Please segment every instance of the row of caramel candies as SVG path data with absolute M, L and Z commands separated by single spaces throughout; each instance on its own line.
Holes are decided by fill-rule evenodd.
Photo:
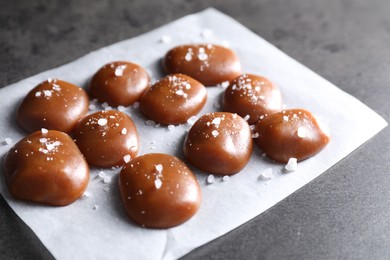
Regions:
M 102 167 L 123 166 L 119 176 L 119 185 L 122 201 L 128 217 L 139 225 L 152 228 L 166 228 L 178 225 L 186 221 L 196 213 L 201 203 L 201 190 L 195 176 L 186 164 L 174 156 L 166 154 L 146 154 L 138 156 L 139 140 L 136 126 L 127 114 L 116 110 L 99 111 L 88 115 L 89 100 L 88 95 L 82 88 L 58 79 L 48 79 L 32 89 L 22 101 L 17 111 L 17 121 L 29 134 L 9 150 L 4 161 L 5 177 L 10 194 L 16 198 L 56 206 L 63 206 L 74 202 L 85 192 L 90 178 L 89 166 Z M 229 82 L 223 97 L 223 112 L 208 113 L 200 117 L 192 126 L 184 140 L 183 151 L 186 161 L 202 171 L 220 175 L 232 175 L 242 170 L 249 161 L 253 148 L 253 139 L 269 157 L 279 162 L 286 162 L 290 158 L 305 159 L 318 153 L 328 142 L 329 138 L 320 128 L 311 113 L 303 109 L 282 110 L 282 101 L 280 91 L 274 84 L 264 77 L 241 73 L 241 66 L 237 55 L 230 49 L 213 44 L 180 45 L 167 52 L 163 60 L 163 68 L 168 75 L 152 85 L 145 69 L 133 63 L 122 61 L 113 62 L 105 65 L 96 72 L 89 83 L 89 92 L 92 97 L 111 106 L 129 106 L 139 101 L 139 109 L 145 117 L 163 125 L 175 125 L 183 123 L 200 112 L 207 100 L 206 86 L 214 86 L 223 82 Z

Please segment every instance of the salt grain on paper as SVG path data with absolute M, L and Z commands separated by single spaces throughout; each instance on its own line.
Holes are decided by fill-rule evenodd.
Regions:
M 103 182 L 106 183 L 110 183 L 112 178 L 110 176 L 106 176 L 103 178 Z
M 176 127 L 173 125 L 168 125 L 168 130 L 171 131 Z
M 266 169 L 260 174 L 259 179 L 264 180 L 270 180 L 274 177 L 272 168 L 268 168 Z
M 85 191 L 82 196 L 84 198 L 88 198 L 92 197 L 92 193 L 88 191 Z
M 223 175 L 222 181 L 225 182 L 229 181 L 230 179 L 231 178 L 227 175 L 225 175 L 224 177 Z
M 215 179 L 214 175 L 213 174 L 209 174 L 211 175 L 208 175 L 207 180 L 206 179 L 207 184 L 211 184 L 214 183 Z
M 12 143 L 12 139 L 10 138 L 6 138 L 5 137 L 4 142 L 6 145 L 11 145 Z
M 296 171 L 297 169 L 297 158 L 289 158 L 288 162 L 285 167 L 285 170 L 289 172 Z

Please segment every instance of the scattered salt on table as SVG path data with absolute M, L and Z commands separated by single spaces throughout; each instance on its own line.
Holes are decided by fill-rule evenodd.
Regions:
M 289 172 L 296 171 L 297 169 L 297 159 L 295 158 L 289 158 L 288 162 L 285 167 L 285 170 Z

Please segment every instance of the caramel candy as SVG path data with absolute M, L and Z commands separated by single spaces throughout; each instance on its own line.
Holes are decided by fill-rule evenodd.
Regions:
M 184 123 L 192 116 L 196 115 L 203 107 L 207 99 L 207 92 L 205 87 L 199 82 L 188 76 L 181 74 L 172 74 L 163 78 L 146 91 L 140 101 L 140 111 L 148 118 L 163 124 L 177 124 Z
M 125 114 L 123 112 L 111 110 L 107 110 L 94 113 L 81 120 L 77 126 L 74 133 L 76 141 L 76 143 L 90 165 L 101 167 L 109 167 L 122 165 L 137 155 L 139 148 L 139 142 L 136 127 L 131 119 Z
M 71 132 L 74 128 L 79 120 L 87 114 L 89 102 L 88 97 L 85 91 L 79 87 L 64 81 L 56 79 L 50 79 L 43 82 L 31 90 L 24 99 L 20 105 L 17 112 L 17 121 L 26 131 L 33 132 L 44 128 L 66 132 Z
M 259 147 L 272 159 L 286 164 L 290 158 L 295 158 L 299 161 L 303 160 L 315 155 L 327 145 L 330 139 L 321 129 L 313 115 L 308 111 L 301 109 L 289 109 L 268 116 L 257 123 L 255 129 L 259 136 L 255 140 Z
M 156 228 L 167 228 L 179 225 L 192 217 L 197 211 L 200 206 L 201 200 L 201 191 L 195 176 L 189 168 L 180 160 L 173 156 L 165 154 L 146 154 L 135 158 L 125 165 L 121 171 L 119 177 L 119 186 L 122 199 L 128 217 L 136 223 L 145 227 Z
M 244 118 L 249 116 L 248 123 L 253 124 L 257 122 L 261 118 L 273 113 L 280 111 L 282 107 L 282 100 L 280 91 L 274 84 L 264 77 L 248 74 L 243 74 L 233 80 L 225 91 L 223 102 L 223 107 L 224 111 L 236 113 Z
M 204 115 L 198 119 L 188 132 L 184 142 L 184 153 L 186 160 L 196 167 L 203 171 L 221 175 L 231 175 L 240 171 L 249 162 L 253 147 L 251 132 L 249 125 L 246 121 L 236 114 L 224 112 L 217 112 Z
M 190 76 L 207 86 L 211 86 L 216 85 L 225 81 L 230 81 L 241 74 L 241 67 L 238 56 L 230 49 L 218 45 L 210 44 L 195 44 L 191 45 L 184 45 L 178 46 L 168 51 L 163 60 L 163 67 L 167 74 L 178 73 L 182 73 Z
M 150 79 L 145 69 L 136 64 L 123 61 L 117 61 L 105 65 L 101 68 L 98 71 L 93 77 L 90 83 L 90 92 L 92 96 L 96 98 L 101 102 L 106 102 L 112 106 L 128 106 L 139 100 L 142 94 L 150 85 Z
M 4 161 L 4 172 L 6 183 L 10 193 L 14 198 L 29 201 L 56 206 L 64 206 L 74 202 L 82 195 L 87 187 L 89 180 L 89 168 L 87 163 L 74 142 L 67 134 L 58 131 L 42 129 L 29 135 L 17 143 L 6 155 Z

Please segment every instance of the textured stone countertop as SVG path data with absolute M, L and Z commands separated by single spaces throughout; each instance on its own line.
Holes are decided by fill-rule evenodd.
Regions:
M 133 37 L 188 14 L 196 12 L 212 6 L 229 15 L 294 58 L 366 104 L 390 122 L 390 6 L 387 0 L 310 0 L 265 0 L 237 1 L 233 0 L 207 1 L 184 0 L 146 1 L 139 0 L 103 1 L 44 1 L 0 0 L 0 87 L 69 62 L 91 51 L 118 41 Z M 390 252 L 390 128 L 388 127 L 319 177 L 270 209 L 242 226 L 188 254 L 185 259 L 389 259 Z M 0 259 L 51 259 L 52 257 L 31 231 L 15 214 L 0 195 Z

